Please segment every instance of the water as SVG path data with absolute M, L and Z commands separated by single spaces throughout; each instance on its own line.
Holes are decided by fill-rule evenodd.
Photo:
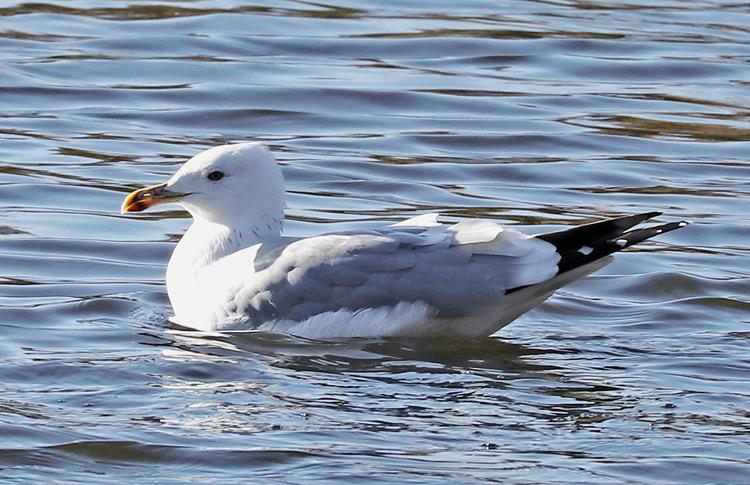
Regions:
M 341 2 L 335 5 L 274 1 L 252 4 L 206 1 L 186 2 L 67 2 L 2 5 L 0 26 L 0 480 L 9 482 L 158 483 L 263 481 L 267 483 L 339 482 L 664 483 L 745 482 L 750 471 L 750 308 L 748 192 L 750 9 L 742 3 L 714 1 L 610 2 Z M 315 342 L 268 334 L 203 335 L 171 328 L 162 274 L 172 246 L 190 221 L 176 209 L 125 217 L 117 212 L 127 191 L 164 180 L 187 157 L 218 143 L 264 139 L 276 150 L 288 181 L 288 233 L 299 235 L 372 226 L 435 210 L 448 222 L 471 217 L 492 218 L 533 232 L 638 211 L 663 210 L 662 220 L 693 219 L 695 224 L 629 250 L 603 271 L 572 286 L 490 338 L 461 342 L 407 340 Z

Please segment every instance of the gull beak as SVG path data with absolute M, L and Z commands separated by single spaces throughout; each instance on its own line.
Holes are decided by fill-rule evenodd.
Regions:
M 155 186 L 147 187 L 133 192 L 128 195 L 123 202 L 121 208 L 121 213 L 134 212 L 140 212 L 157 205 L 176 202 L 186 194 L 173 192 L 166 189 L 166 184 L 161 184 Z

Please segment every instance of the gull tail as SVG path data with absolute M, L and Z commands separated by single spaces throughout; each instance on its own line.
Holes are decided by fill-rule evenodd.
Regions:
M 558 267 L 558 275 L 583 266 L 657 235 L 662 234 L 686 226 L 688 221 L 673 222 L 639 229 L 629 230 L 633 227 L 651 218 L 661 215 L 661 212 L 649 212 L 636 215 L 617 218 L 574 227 L 565 230 L 538 235 L 536 237 L 555 245 L 561 257 Z

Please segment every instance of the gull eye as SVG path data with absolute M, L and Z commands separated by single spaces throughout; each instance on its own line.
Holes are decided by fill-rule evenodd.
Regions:
M 208 174 L 207 177 L 210 181 L 218 181 L 222 179 L 225 175 L 222 171 L 213 171 Z

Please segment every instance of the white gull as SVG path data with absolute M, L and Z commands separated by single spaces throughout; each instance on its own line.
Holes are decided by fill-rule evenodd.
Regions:
M 405 336 L 488 336 L 549 297 L 555 290 L 607 265 L 610 254 L 653 236 L 685 226 L 687 222 L 677 222 L 639 229 L 628 229 L 660 213 L 652 212 L 604 221 L 531 237 L 489 220 L 469 220 L 448 226 L 438 223 L 436 214 L 426 214 L 375 230 L 346 232 L 302 238 L 282 237 L 285 190 L 282 172 L 269 148 L 259 142 L 214 147 L 188 160 L 166 183 L 132 192 L 123 202 L 122 212 L 138 212 L 159 204 L 178 203 L 192 215 L 194 221 L 174 250 L 167 268 L 166 282 L 176 324 L 200 330 L 263 330 L 317 338 Z

